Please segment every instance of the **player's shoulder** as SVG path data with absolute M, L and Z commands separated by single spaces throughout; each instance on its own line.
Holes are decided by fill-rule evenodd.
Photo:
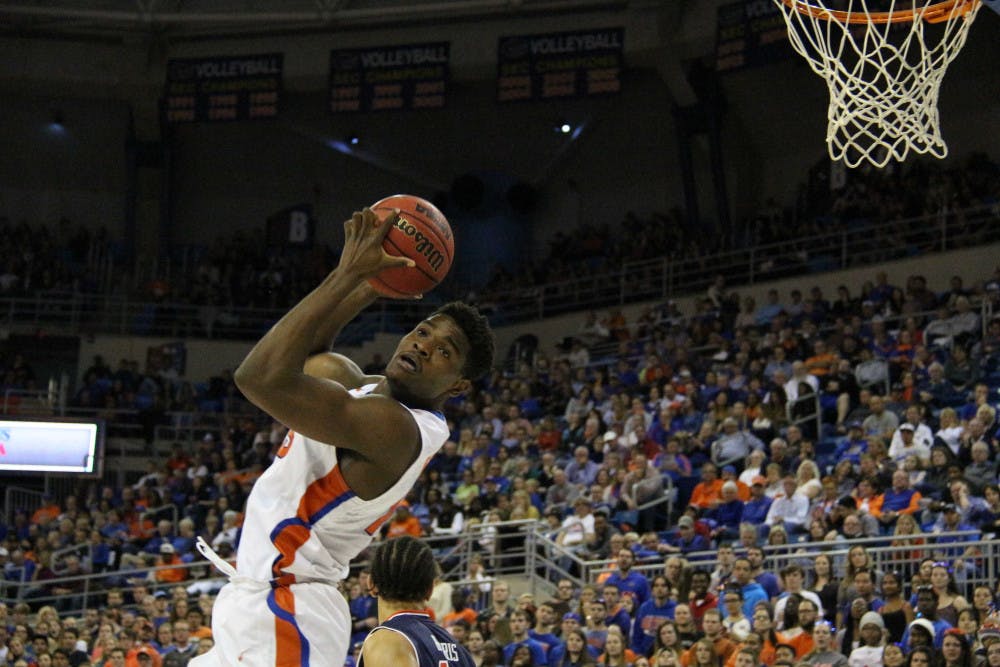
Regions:
M 333 352 L 323 352 L 311 356 L 307 359 L 304 369 L 305 373 L 314 377 L 336 381 L 348 389 L 356 389 L 366 385 L 378 382 L 382 376 L 374 375 L 366 375 L 358 364 L 351 359 L 341 354 Z
M 362 662 L 365 667 L 378 667 L 382 666 L 403 667 L 419 667 L 419 660 L 413 645 L 404 633 L 384 626 L 378 631 L 374 631 L 366 638 L 362 650 Z

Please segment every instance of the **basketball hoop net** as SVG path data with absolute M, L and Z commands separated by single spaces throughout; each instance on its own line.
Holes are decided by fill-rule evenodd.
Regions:
M 830 96 L 826 139 L 830 157 L 855 168 L 865 161 L 882 168 L 891 160 L 904 161 L 910 151 L 944 158 L 948 149 L 940 133 L 938 105 L 940 87 L 947 68 L 963 46 L 981 4 L 980 0 L 952 0 L 944 2 L 928 0 L 773 0 L 784 13 L 792 46 L 827 83 Z

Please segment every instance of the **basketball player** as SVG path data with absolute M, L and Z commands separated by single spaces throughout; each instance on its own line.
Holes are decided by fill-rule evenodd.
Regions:
M 382 222 L 367 208 L 345 223 L 345 240 L 339 264 L 321 284 L 287 313 L 254 347 L 235 373 L 236 384 L 248 399 L 290 429 L 271 466 L 256 482 L 248 499 L 235 570 L 202 543 L 198 549 L 231 579 L 218 595 L 213 612 L 214 650 L 191 661 L 193 667 L 233 666 L 254 667 L 342 667 L 352 631 L 349 607 L 336 585 L 346 576 L 351 559 L 363 550 L 449 435 L 440 409 L 445 401 L 466 391 L 492 365 L 494 342 L 487 321 L 472 308 L 459 302 L 445 305 L 402 337 L 382 376 L 366 376 L 350 359 L 325 351 L 342 328 L 377 297 L 366 279 L 389 267 L 414 265 L 412 260 L 387 255 L 381 241 L 398 216 L 394 214 Z
M 367 637 L 363 645 L 358 667 L 376 667 L 387 665 L 394 667 L 474 667 L 475 662 L 465 647 L 458 643 L 450 633 L 431 621 L 425 610 L 433 588 L 436 571 L 432 550 L 423 542 L 408 535 L 385 542 L 379 546 L 373 558 L 371 576 L 372 592 L 378 599 L 378 625 Z

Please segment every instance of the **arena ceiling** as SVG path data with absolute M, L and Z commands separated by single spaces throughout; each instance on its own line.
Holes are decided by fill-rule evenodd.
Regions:
M 510 17 L 615 10 L 637 5 L 680 8 L 690 0 L 504 0 L 283 0 L 277 2 L 263 0 L 0 0 L 0 30 L 8 34 L 108 39 L 155 35 L 177 39 L 327 30 L 354 26 L 367 27 L 408 22 L 446 22 L 478 18 L 500 20 Z

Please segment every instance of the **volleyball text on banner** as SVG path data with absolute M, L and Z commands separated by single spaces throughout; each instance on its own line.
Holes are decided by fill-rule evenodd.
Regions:
M 332 50 L 330 60 L 329 85 L 329 110 L 335 113 L 392 110 L 430 109 L 444 107 L 450 72 L 450 45 L 447 41 L 430 43 L 356 49 Z
M 168 123 L 208 121 L 232 121 L 275 118 L 278 114 L 282 89 L 283 53 L 255 55 L 168 60 L 166 88 L 163 104 L 165 117 Z
M 624 28 L 607 28 L 570 32 L 500 37 L 498 45 L 497 101 L 504 102 L 551 99 L 618 94 L 621 89 L 621 72 L 624 65 L 623 50 Z

